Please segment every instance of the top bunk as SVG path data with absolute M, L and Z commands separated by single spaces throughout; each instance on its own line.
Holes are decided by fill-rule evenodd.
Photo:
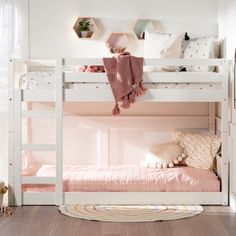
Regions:
M 14 97 L 14 91 L 20 91 L 21 95 L 21 100 L 27 102 L 56 102 L 59 93 L 63 94 L 61 97 L 64 102 L 104 102 L 115 101 L 109 83 L 106 72 L 92 71 L 86 70 L 82 72 L 81 68 L 85 66 L 94 65 L 92 67 L 103 66 L 103 58 L 62 58 L 54 60 L 36 60 L 10 59 L 9 94 Z M 144 59 L 143 78 L 143 82 L 147 90 L 146 94 L 137 98 L 137 101 L 154 102 L 221 102 L 228 99 L 228 83 L 230 66 L 230 62 L 225 59 Z M 187 68 L 185 67 L 204 68 L 206 69 L 193 71 L 189 72 L 185 70 L 181 71 L 179 68 Z M 172 71 L 166 71 L 161 68 L 173 67 L 178 68 Z

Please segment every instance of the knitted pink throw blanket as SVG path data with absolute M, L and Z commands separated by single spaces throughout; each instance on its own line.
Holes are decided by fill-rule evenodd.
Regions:
M 120 110 L 118 102 L 122 102 L 121 107 L 125 108 L 129 108 L 131 103 L 135 103 L 135 96 L 139 96 L 144 94 L 146 90 L 142 83 L 143 79 L 143 58 L 131 56 L 129 52 L 126 52 L 119 54 L 115 57 L 109 58 L 103 58 L 103 62 L 112 91 L 116 102 L 116 104 L 112 111 L 112 115 L 120 115 Z

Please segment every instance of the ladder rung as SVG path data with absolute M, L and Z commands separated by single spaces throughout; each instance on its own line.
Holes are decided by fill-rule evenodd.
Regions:
M 53 111 L 22 111 L 22 117 L 25 118 L 55 118 L 55 112 Z
M 56 178 L 54 177 L 48 177 L 32 176 L 22 176 L 22 184 L 55 184 L 56 180 Z
M 56 145 L 54 144 L 23 144 L 22 147 L 22 151 L 55 151 L 56 149 Z

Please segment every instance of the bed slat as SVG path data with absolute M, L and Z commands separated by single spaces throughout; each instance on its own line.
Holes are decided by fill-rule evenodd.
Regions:
M 55 197 L 56 197 L 55 192 L 38 192 L 40 193 L 34 192 L 23 192 L 23 205 L 54 205 L 56 204 Z
M 56 145 L 54 144 L 23 144 L 22 147 L 22 151 L 55 151 L 56 149 Z
M 55 184 L 56 180 L 55 177 L 49 177 L 33 176 L 22 176 L 22 184 Z
M 65 200 L 65 204 L 197 204 L 214 205 L 221 204 L 222 200 L 222 192 L 64 192 Z
M 208 72 L 204 73 L 192 72 L 173 72 L 169 73 L 165 72 L 144 72 L 144 82 L 148 82 L 169 83 L 221 83 L 222 79 L 222 74 L 220 73 Z M 89 73 L 83 72 L 79 73 L 75 73 L 69 72 L 71 73 L 64 73 L 64 81 L 67 82 L 76 82 L 103 83 L 108 82 L 107 76 L 106 73 Z
M 23 111 L 22 113 L 22 117 L 25 118 L 55 118 L 55 112 L 49 111 Z
M 222 59 L 184 59 L 180 58 L 182 59 L 144 59 L 144 65 L 148 65 L 163 66 L 222 66 L 224 60 Z
M 66 192 L 63 194 L 65 200 L 64 204 L 192 204 L 213 205 L 217 205 L 221 204 L 222 198 L 222 193 L 220 192 L 162 192 Z M 55 205 L 55 192 L 23 192 L 23 205 Z
M 156 101 L 161 102 L 187 102 L 185 101 L 192 102 L 220 102 L 222 99 L 222 91 L 219 89 L 202 89 L 204 90 L 196 89 L 184 89 L 184 91 L 180 89 L 149 89 L 147 93 L 143 96 L 140 97 L 136 100 L 141 101 L 152 102 Z M 98 102 L 107 101 L 114 101 L 114 99 L 111 90 L 107 89 L 100 89 L 92 88 L 88 89 L 82 88 L 84 89 L 65 89 L 64 97 L 65 101 L 94 101 Z
M 149 59 L 145 58 L 144 61 L 144 65 L 167 66 L 222 66 L 222 64 L 224 60 L 222 59 L 173 59 Z M 64 64 L 65 66 L 80 65 L 103 65 L 103 59 L 101 58 L 65 58 L 64 60 Z
M 28 90 L 23 90 L 22 95 L 22 101 L 27 101 L 38 102 L 36 101 L 42 102 L 55 101 L 55 92 L 51 89 L 42 89 L 44 90 L 36 89 L 32 89 Z

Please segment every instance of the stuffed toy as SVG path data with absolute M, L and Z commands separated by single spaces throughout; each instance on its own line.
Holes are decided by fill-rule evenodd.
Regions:
M 0 211 L 1 215 L 3 215 L 7 216 L 12 215 L 12 208 L 3 206 L 0 206 Z M 0 189 L 0 194 L 5 194 L 7 192 L 8 188 L 9 187 L 5 186 Z
M 12 208 L 8 207 L 2 206 L 0 209 L 1 214 L 7 216 L 8 216 L 12 215 L 12 211 L 13 213 Z
M 104 73 L 105 71 L 104 66 L 100 65 L 83 65 L 85 66 L 81 66 L 75 70 L 77 71 L 75 72 L 90 72 L 97 73 L 95 72 L 100 73 Z
M 5 194 L 7 192 L 8 188 L 9 187 L 5 186 L 1 189 L 0 193 Z
M 111 47 L 109 48 L 111 53 L 120 53 L 124 52 L 126 48 L 118 47 Z

